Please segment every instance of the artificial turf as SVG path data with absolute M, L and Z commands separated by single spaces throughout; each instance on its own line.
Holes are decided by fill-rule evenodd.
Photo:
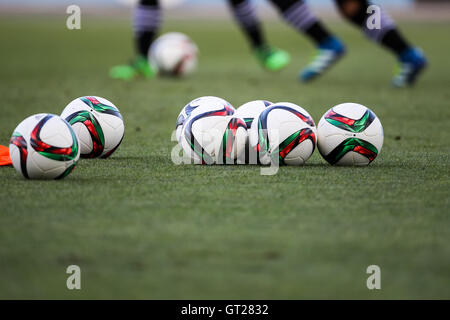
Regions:
M 201 50 L 198 72 L 185 79 L 140 80 L 125 83 L 111 80 L 107 75 L 108 67 L 132 57 L 130 22 L 113 18 L 83 17 L 82 30 L 69 31 L 65 27 L 65 17 L 2 17 L 0 21 L 0 144 L 7 145 L 14 127 L 28 115 L 43 112 L 59 114 L 69 101 L 82 95 L 98 95 L 113 101 L 123 113 L 126 129 L 123 144 L 110 159 L 81 160 L 72 174 L 62 181 L 27 181 L 11 167 L 0 167 L 0 298 L 262 298 L 266 299 L 339 298 L 450 298 L 449 127 L 450 109 L 448 45 L 448 23 L 400 23 L 406 35 L 425 50 L 431 62 L 430 67 L 414 89 L 396 90 L 388 86 L 395 60 L 392 56 L 363 38 L 361 34 L 346 24 L 332 23 L 328 24 L 347 44 L 350 53 L 328 75 L 307 86 L 296 82 L 296 74 L 314 50 L 310 43 L 283 24 L 273 21 L 265 25 L 272 44 L 291 52 L 293 60 L 289 68 L 279 73 L 267 73 L 260 68 L 235 25 L 230 21 L 167 21 L 163 31 L 181 31 L 191 36 Z M 275 176 L 262 176 L 258 166 L 211 166 L 173 165 L 170 154 L 174 144 L 170 137 L 179 111 L 189 100 L 204 95 L 221 96 L 237 106 L 254 99 L 294 102 L 308 110 L 317 122 L 328 108 L 342 102 L 357 102 L 369 106 L 381 120 L 385 135 L 384 146 L 378 158 L 368 168 L 331 167 L 316 152 L 304 167 L 282 167 Z M 66 267 L 72 264 L 80 265 L 82 272 L 82 290 L 66 289 Z M 366 268 L 373 264 L 381 266 L 382 290 L 368 290 Z

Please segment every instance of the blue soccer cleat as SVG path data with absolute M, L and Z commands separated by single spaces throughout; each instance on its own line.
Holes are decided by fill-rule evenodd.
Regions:
M 393 86 L 401 88 L 402 87 L 410 86 L 414 84 L 418 76 L 424 69 L 427 65 L 427 60 L 422 50 L 418 48 L 411 48 L 404 51 L 399 57 L 400 65 L 399 70 L 394 77 L 392 81 Z
M 345 53 L 345 47 L 342 42 L 338 39 L 334 37 L 330 37 L 319 45 L 318 52 L 315 56 L 310 64 L 303 69 L 299 75 L 299 79 L 303 82 L 308 82 L 314 79 L 318 76 L 322 74 L 339 60 Z

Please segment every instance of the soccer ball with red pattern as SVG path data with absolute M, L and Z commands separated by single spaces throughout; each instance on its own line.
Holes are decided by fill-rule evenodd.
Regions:
M 22 121 L 15 129 L 10 140 L 9 151 L 14 168 L 27 179 L 60 179 L 65 177 L 72 171 L 80 157 L 79 141 L 75 133 L 69 124 L 57 115 L 41 113 L 31 116 Z
M 208 96 L 195 99 L 183 108 L 178 118 L 177 125 L 177 132 L 178 140 L 184 151 L 185 155 L 197 164 L 233 164 L 239 156 L 245 152 L 245 144 L 247 137 L 247 129 L 244 120 L 234 116 L 235 109 L 230 103 L 223 99 L 216 97 Z
M 310 158 L 316 147 L 316 128 L 313 119 L 306 110 L 295 104 L 287 102 L 280 102 L 271 105 L 263 110 L 258 117 L 253 120 L 249 135 L 250 147 L 258 153 L 260 164 L 302 165 Z
M 377 156 L 380 152 L 383 144 L 383 128 L 379 119 L 371 110 L 362 105 L 354 103 L 344 103 L 333 107 L 326 112 L 318 123 L 318 147 L 319 151 L 326 161 L 334 165 L 356 165 L 361 166 L 370 164 Z
M 81 157 L 86 158 L 94 158 L 98 157 L 107 158 L 119 147 L 124 135 L 124 124 L 122 116 L 117 107 L 109 101 L 103 98 L 94 96 L 84 96 L 76 99 L 69 103 L 63 111 L 61 115 L 72 127 L 80 140 Z

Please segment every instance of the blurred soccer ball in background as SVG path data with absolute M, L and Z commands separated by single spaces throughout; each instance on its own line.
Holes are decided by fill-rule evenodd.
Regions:
M 156 39 L 152 44 L 149 50 L 149 62 L 161 75 L 182 76 L 188 75 L 194 72 L 197 66 L 198 58 L 198 47 L 187 35 L 176 32 L 171 32 L 163 35 Z

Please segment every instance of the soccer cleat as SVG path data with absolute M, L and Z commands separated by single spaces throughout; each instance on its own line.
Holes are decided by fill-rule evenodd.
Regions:
M 299 79 L 303 82 L 308 82 L 314 79 L 325 71 L 337 62 L 345 53 L 345 47 L 341 41 L 335 37 L 331 37 L 326 40 L 320 44 L 318 48 L 318 52 L 315 56 L 310 64 L 303 69 L 299 75 Z
M 115 79 L 130 80 L 139 75 L 140 75 L 146 78 L 153 78 L 156 74 L 156 70 L 150 65 L 145 57 L 141 56 L 137 56 L 130 64 L 126 65 L 120 65 L 112 67 L 109 73 L 112 78 Z
M 427 64 L 427 60 L 423 52 L 418 48 L 411 48 L 404 51 L 399 57 L 400 65 L 399 70 L 394 77 L 392 81 L 393 86 L 401 88 L 402 87 L 410 86 L 414 84 L 419 74 L 423 71 Z
M 255 50 L 255 54 L 257 58 L 261 63 L 263 67 L 270 71 L 278 71 L 282 69 L 288 65 L 290 61 L 290 56 L 287 52 L 280 49 L 267 47 L 262 47 L 264 48 L 259 48 Z

